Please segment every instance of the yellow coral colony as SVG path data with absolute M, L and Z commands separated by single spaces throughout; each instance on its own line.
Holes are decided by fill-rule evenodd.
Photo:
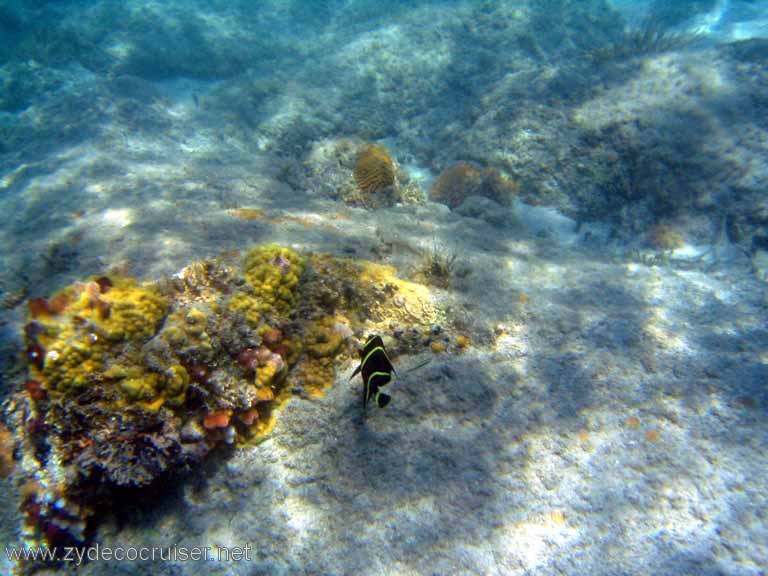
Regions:
M 70 302 L 62 314 L 38 319 L 43 328 L 37 340 L 47 352 L 41 374 L 36 374 L 48 390 L 63 392 L 75 391 L 88 385 L 94 378 L 99 378 L 111 349 L 129 342 L 135 343 L 138 347 L 156 332 L 169 307 L 167 299 L 160 294 L 156 287 L 139 285 L 133 279 L 115 278 L 109 290 L 101 290 L 98 284 L 94 281 L 68 288 L 65 293 Z
M 188 362 L 179 359 L 190 345 L 203 356 L 214 353 L 206 330 L 222 304 L 232 312 L 241 312 L 246 322 L 262 336 L 288 320 L 298 305 L 300 282 L 307 263 L 299 254 L 288 248 L 272 244 L 255 247 L 245 257 L 243 267 L 244 285 L 229 297 L 197 304 L 174 300 L 176 309 L 171 312 L 171 297 L 163 295 L 156 285 L 141 285 L 132 279 L 114 278 L 109 280 L 109 287 L 103 289 L 94 281 L 68 288 L 61 293 L 68 306 L 59 314 L 47 314 L 35 320 L 42 326 L 37 341 L 46 352 L 44 363 L 37 367 L 30 363 L 30 376 L 40 381 L 45 389 L 55 393 L 76 393 L 94 384 L 109 385 L 125 403 L 137 403 L 145 408 L 155 410 L 164 405 L 177 407 L 183 402 L 191 379 Z M 370 262 L 331 258 L 315 254 L 310 260 L 317 269 L 317 278 L 302 291 L 303 305 L 313 309 L 310 320 L 290 334 L 280 334 L 278 341 L 268 345 L 275 361 L 261 362 L 253 382 L 258 387 L 270 386 L 303 356 L 314 367 L 303 372 L 322 373 L 324 381 L 331 380 L 332 361 L 346 348 L 341 345 L 353 331 L 351 324 L 359 324 L 357 331 L 383 331 L 391 321 L 424 326 L 438 321 L 438 314 L 426 286 L 398 278 L 394 268 Z M 157 334 L 159 342 L 172 351 L 160 364 L 145 358 L 144 345 Z M 366 294 L 383 287 L 390 292 L 387 296 L 363 303 L 345 296 L 350 285 L 355 293 Z M 334 295 L 324 311 L 319 301 L 328 302 L 330 286 Z M 281 354 L 285 364 L 276 361 Z
M 438 309 L 434 304 L 428 287 L 422 284 L 398 278 L 394 267 L 363 260 L 360 278 L 362 282 L 382 286 L 391 286 L 395 292 L 392 297 L 378 302 L 374 305 L 376 314 L 381 320 L 371 327 L 372 330 L 383 331 L 391 320 L 406 324 L 413 325 L 427 326 L 438 321 Z
M 264 315 L 286 317 L 297 303 L 297 290 L 300 278 L 304 268 L 304 259 L 291 249 L 272 244 L 253 248 L 246 256 L 243 271 L 248 284 L 246 289 L 238 292 L 231 298 L 230 310 L 243 312 L 249 324 L 255 328 L 259 325 Z

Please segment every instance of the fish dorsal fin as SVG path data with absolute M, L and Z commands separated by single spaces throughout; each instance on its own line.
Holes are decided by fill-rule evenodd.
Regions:
M 351 380 L 353 378 L 361 371 L 362 367 L 362 362 L 361 364 L 357 366 L 357 367 L 352 374 L 349 379 Z

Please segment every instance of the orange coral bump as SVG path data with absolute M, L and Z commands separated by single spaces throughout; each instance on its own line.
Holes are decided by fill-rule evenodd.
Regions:
M 240 413 L 239 418 L 243 424 L 247 426 L 251 426 L 258 419 L 259 413 L 255 408 L 252 408 L 241 414 Z
M 0 478 L 7 478 L 11 473 L 14 467 L 14 459 L 13 450 L 14 442 L 12 433 L 0 424 Z
M 41 298 L 35 298 L 28 301 L 28 307 L 31 318 L 36 318 L 42 316 L 57 315 L 63 312 L 69 304 L 70 299 L 68 293 L 62 292 L 48 300 Z
M 220 410 L 218 411 L 210 412 L 204 416 L 203 423 L 204 428 L 209 430 L 219 428 L 226 428 L 229 424 L 231 415 L 229 410 Z
M 46 396 L 46 392 L 39 381 L 35 380 L 27 380 L 25 384 L 25 389 L 27 393 L 32 400 L 38 401 L 43 400 Z
M 265 386 L 257 389 L 257 401 L 262 402 L 266 402 L 274 400 L 274 393 L 271 388 Z
M 53 314 L 61 314 L 66 309 L 70 302 L 70 295 L 66 292 L 60 292 L 52 297 L 48 302 L 48 310 Z
M 466 162 L 457 162 L 443 170 L 430 191 L 430 200 L 448 205 L 451 209 L 457 207 L 470 195 L 477 194 L 482 184 L 482 174 L 479 169 Z
M 48 302 L 43 298 L 35 298 L 28 301 L 28 307 L 31 318 L 36 318 L 44 315 L 48 315 L 49 311 Z
M 270 328 L 263 334 L 262 338 L 265 343 L 269 345 L 275 345 L 279 343 L 282 339 L 282 332 L 278 329 L 274 328 Z

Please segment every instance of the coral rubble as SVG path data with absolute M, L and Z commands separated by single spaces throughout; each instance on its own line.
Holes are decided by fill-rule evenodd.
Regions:
M 70 286 L 50 298 L 29 301 L 29 320 L 25 328 L 28 379 L 5 404 L 4 417 L 11 430 L 3 435 L 2 473 L 11 473 L 13 446 L 21 460 L 14 473 L 22 489 L 23 536 L 27 545 L 52 545 L 86 542 L 99 506 L 109 501 L 116 490 L 145 490 L 190 468 L 219 446 L 252 440 L 271 429 L 275 407 L 287 398 L 288 387 L 318 395 L 335 380 L 335 364 L 350 353 L 350 336 L 380 330 L 395 321 L 426 328 L 440 316 L 427 287 L 397 278 L 394 268 L 321 254 L 300 255 L 288 247 L 269 244 L 252 248 L 239 263 L 224 258 L 193 263 L 173 278 L 147 284 L 116 276 L 96 278 Z

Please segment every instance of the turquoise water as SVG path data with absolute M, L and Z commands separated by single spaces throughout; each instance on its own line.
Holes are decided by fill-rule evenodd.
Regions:
M 7 546 L 0 567 L 5 572 L 83 573 L 222 574 L 764 574 L 768 569 L 767 393 L 768 369 L 768 2 L 755 0 L 486 0 L 482 1 L 0 0 L 0 390 L 2 394 L 0 542 Z M 398 376 L 387 382 L 392 404 L 362 412 L 358 349 L 371 333 L 381 334 Z M 19 564 L 8 556 L 22 548 L 73 551 L 65 562 Z M 155 559 L 77 558 L 98 547 L 158 551 Z M 250 255 L 263 268 L 249 277 L 247 251 L 274 242 L 291 250 Z M 207 547 L 210 560 L 189 560 L 189 550 Z M 144 307 L 155 290 L 163 301 L 154 312 Z M 122 281 L 153 282 L 147 294 Z

